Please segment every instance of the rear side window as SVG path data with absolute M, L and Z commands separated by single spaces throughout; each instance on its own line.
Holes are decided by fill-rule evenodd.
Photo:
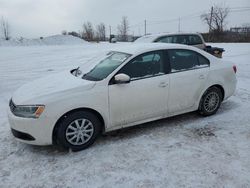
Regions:
M 168 50 L 169 62 L 170 62 L 171 70 L 172 74 L 174 72 L 178 72 L 183 71 L 190 70 L 198 68 L 207 67 L 209 66 L 209 61 L 204 57 L 196 52 L 190 50 L 174 49 L 172 50 Z
M 203 56 L 199 54 L 198 55 L 199 65 L 202 66 L 209 66 L 210 64 L 209 60 Z
M 196 45 L 201 44 L 203 43 L 200 37 L 201 36 L 195 35 L 172 35 L 170 36 L 166 36 L 158 38 L 155 42 L 169 43 L 173 43 L 189 45 Z
M 195 45 L 202 44 L 203 43 L 200 36 L 196 35 L 189 35 L 188 38 L 188 45 Z

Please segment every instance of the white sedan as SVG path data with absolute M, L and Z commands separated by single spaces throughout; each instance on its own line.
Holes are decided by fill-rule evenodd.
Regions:
M 199 49 L 189 46 L 173 44 L 150 43 L 152 44 L 134 44 L 110 52 L 89 66 L 85 65 L 77 69 L 56 74 L 36 80 L 23 86 L 16 91 L 10 101 L 8 113 L 12 133 L 17 139 L 23 142 L 36 145 L 44 145 L 59 144 L 75 151 L 84 149 L 93 144 L 99 134 L 147 122 L 193 111 L 197 111 L 205 117 L 216 113 L 222 102 L 234 94 L 236 86 L 236 67 L 229 62 L 225 62 Z

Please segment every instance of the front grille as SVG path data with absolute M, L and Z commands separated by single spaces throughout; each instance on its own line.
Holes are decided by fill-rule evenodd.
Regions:
M 12 100 L 13 99 L 10 99 L 9 106 L 12 113 L 13 113 L 16 107 L 16 106 Z

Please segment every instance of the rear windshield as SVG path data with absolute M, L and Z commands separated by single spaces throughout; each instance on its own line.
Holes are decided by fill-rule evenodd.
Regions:
M 149 36 L 145 36 L 141 37 L 134 41 L 136 43 L 149 43 L 153 42 L 156 37 L 155 36 L 147 35 Z

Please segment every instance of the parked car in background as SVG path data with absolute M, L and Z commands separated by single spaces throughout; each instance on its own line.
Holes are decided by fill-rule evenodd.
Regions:
M 133 42 L 138 43 L 143 43 L 148 42 L 152 43 L 153 42 L 170 43 L 183 44 L 193 46 L 203 50 L 217 57 L 221 58 L 224 51 L 224 49 L 222 48 L 207 46 L 201 34 L 197 33 L 173 33 L 171 34 L 165 34 L 147 35 L 139 38 L 135 41 Z
M 134 44 L 114 50 L 89 66 L 84 65 L 79 68 L 59 73 L 33 81 L 21 87 L 15 92 L 10 100 L 8 113 L 11 129 L 14 136 L 19 140 L 26 143 L 38 145 L 48 145 L 56 143 L 76 151 L 86 148 L 92 144 L 100 134 L 111 131 L 193 111 L 197 111 L 202 115 L 207 116 L 215 114 L 223 101 L 233 95 L 236 87 L 236 67 L 217 58 L 197 48 L 185 45 L 173 44 L 149 43 L 147 44 Z

